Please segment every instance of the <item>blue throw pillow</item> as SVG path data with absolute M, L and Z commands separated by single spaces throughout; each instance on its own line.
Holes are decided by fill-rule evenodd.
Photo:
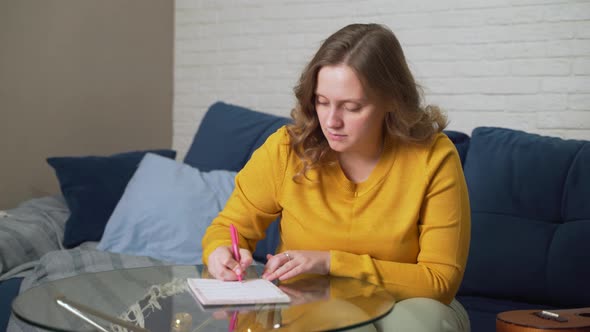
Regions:
M 223 208 L 234 187 L 235 171 L 217 170 L 204 172 L 185 164 L 150 154 L 147 154 L 140 164 L 139 168 L 129 183 L 120 201 L 107 224 L 104 235 L 97 248 L 103 250 L 118 253 L 151 257 L 180 264 L 198 264 L 202 262 L 202 253 L 201 240 L 207 227 Z
M 150 151 L 137 151 L 105 156 L 65 157 L 56 157 L 48 158 L 47 161 L 54 169 L 60 184 L 61 190 L 70 211 L 70 216 L 66 222 L 63 241 L 63 245 L 69 249 L 87 241 L 100 241 L 107 221 L 122 195 L 128 182 L 136 170 L 139 163 L 147 152 L 151 152 L 174 159 L 177 153 L 172 150 L 152 150 Z

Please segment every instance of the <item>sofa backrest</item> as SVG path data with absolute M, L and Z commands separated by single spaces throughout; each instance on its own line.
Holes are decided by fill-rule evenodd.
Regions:
M 467 154 L 470 142 L 470 137 L 466 134 L 462 132 L 449 130 L 445 130 L 444 132 L 448 137 L 454 144 L 459 154 L 460 159 L 463 166 Z
M 463 282 L 459 294 L 464 295 L 478 295 L 565 307 L 590 306 L 590 289 L 587 285 L 590 278 L 590 142 L 547 137 L 504 128 L 480 127 L 473 130 L 464 166 L 464 172 L 468 186 L 472 215 L 472 232 L 470 252 Z
M 208 171 L 216 169 L 221 169 L 233 171 L 239 171 L 249 159 L 252 153 L 265 141 L 268 136 L 284 125 L 290 122 L 290 119 L 255 111 L 242 107 L 216 101 L 207 111 L 198 129 L 191 145 L 185 157 L 184 162 L 203 171 Z

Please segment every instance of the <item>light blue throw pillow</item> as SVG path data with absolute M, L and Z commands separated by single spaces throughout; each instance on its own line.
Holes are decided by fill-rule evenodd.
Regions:
M 129 182 L 121 198 L 107 223 L 103 236 L 97 248 L 101 250 L 118 253 L 151 257 L 180 264 L 198 264 L 202 262 L 202 253 L 201 240 L 207 227 L 222 209 L 233 190 L 236 172 L 221 170 L 204 172 L 185 164 L 153 154 L 149 153 L 142 160 L 137 170 Z

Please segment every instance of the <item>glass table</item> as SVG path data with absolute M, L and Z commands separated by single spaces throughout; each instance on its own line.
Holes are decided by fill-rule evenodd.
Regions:
M 344 330 L 373 322 L 389 313 L 394 308 L 395 298 L 381 287 L 355 279 L 324 276 L 303 276 L 279 283 L 279 287 L 291 297 L 291 304 L 268 304 L 264 305 L 203 307 L 192 295 L 188 289 L 187 278 L 210 278 L 205 266 L 162 266 L 127 269 L 85 274 L 48 282 L 23 292 L 13 302 L 12 309 L 16 317 L 32 325 L 55 331 L 158 331 L 194 332 L 204 331 L 321 331 Z M 252 266 L 247 272 L 247 278 L 258 278 L 263 266 Z

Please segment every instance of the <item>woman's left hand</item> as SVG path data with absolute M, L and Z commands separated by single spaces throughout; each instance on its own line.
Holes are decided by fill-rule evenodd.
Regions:
M 327 251 L 313 251 L 293 250 L 274 255 L 268 254 L 267 257 L 267 262 L 262 277 L 263 278 L 271 281 L 276 279 L 285 280 L 304 273 L 310 273 L 324 275 L 328 274 L 330 270 L 330 253 Z

